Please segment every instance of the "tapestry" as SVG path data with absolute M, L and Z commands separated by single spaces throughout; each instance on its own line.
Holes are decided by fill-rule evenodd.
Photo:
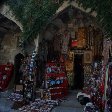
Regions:
M 73 82 L 74 76 L 73 70 L 74 68 L 74 52 L 69 51 L 68 53 L 68 57 L 66 61 L 65 62 L 66 69 L 68 81 L 70 87 L 74 86 L 73 85 L 74 80 Z
M 68 50 L 69 41 L 70 37 L 70 35 L 68 31 L 66 31 L 62 39 L 62 54 L 67 54 Z
M 72 87 L 74 83 L 73 78 L 74 80 L 74 76 L 72 71 L 68 71 L 70 72 L 67 72 L 67 76 L 69 87 Z
M 79 28 L 77 34 L 77 39 L 78 43 L 77 47 L 80 48 L 84 48 L 86 45 L 86 29 L 84 28 Z
M 66 71 L 73 71 L 74 59 L 74 52 L 69 51 L 68 54 L 67 60 L 65 61 Z
M 92 72 L 92 66 L 90 64 L 86 65 L 85 63 L 84 68 L 84 74 L 91 74 Z

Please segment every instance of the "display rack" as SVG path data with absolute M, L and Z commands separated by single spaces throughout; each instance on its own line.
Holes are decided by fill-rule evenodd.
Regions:
M 45 86 L 49 91 L 49 93 L 51 97 L 51 99 L 60 99 L 64 97 L 68 94 L 68 80 L 67 80 L 65 68 L 64 63 L 60 62 L 49 62 L 46 64 L 46 68 L 45 81 Z

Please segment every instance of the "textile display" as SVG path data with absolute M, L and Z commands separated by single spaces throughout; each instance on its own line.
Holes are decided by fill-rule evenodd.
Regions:
M 14 104 L 12 108 L 20 112 L 26 111 L 29 112 L 29 111 L 32 112 L 51 112 L 51 110 L 55 107 L 59 105 L 59 101 L 58 100 L 54 100 L 42 99 L 38 98 L 38 100 L 36 97 L 35 101 L 31 101 L 29 104 L 27 101 L 23 100 L 23 95 L 22 95 L 18 93 L 11 93 L 7 99 L 7 100 L 11 101 L 15 101 Z
M 11 93 L 7 99 L 13 101 L 22 101 L 23 99 L 23 95 L 22 95 L 18 93 Z
M 29 101 L 34 100 L 34 82 L 32 81 L 25 81 L 24 84 L 24 88 L 23 92 L 24 92 L 23 96 L 26 101 Z
M 92 68 L 91 64 L 85 64 L 84 67 L 84 74 L 89 75 L 93 74 L 92 73 Z
M 109 56 L 109 49 L 112 45 L 112 41 L 110 40 L 104 39 L 103 46 L 103 51 L 102 55 L 104 56 L 104 64 L 105 66 L 108 62 Z
M 69 82 L 69 87 L 72 87 L 74 84 L 74 80 L 73 82 L 74 76 L 74 75 L 72 71 L 70 72 L 69 70 L 67 73 L 68 84 Z
M 94 41 L 93 42 L 94 37 L 94 28 L 91 26 L 89 26 L 87 32 L 87 48 L 90 49 L 91 47 L 92 45 L 93 47 Z
M 86 29 L 84 28 L 79 28 L 77 34 L 77 39 L 78 43 L 77 48 L 84 48 L 86 44 L 86 39 L 85 41 L 86 35 Z
M 37 71 L 36 60 L 35 62 L 36 58 L 36 52 L 34 51 L 33 50 L 32 55 L 27 56 L 23 61 L 22 65 L 21 65 L 20 69 L 23 75 L 22 76 L 21 81 L 20 79 L 20 84 L 23 85 L 23 96 L 26 101 L 30 101 L 34 99 L 35 95 L 34 97 L 34 91 L 36 84 L 36 79 Z
M 14 66 L 11 64 L 8 64 L 4 65 L 0 65 L 0 90 L 3 91 L 7 88 L 13 75 Z
M 90 80 L 93 74 L 92 73 L 93 69 L 92 71 L 92 67 L 91 64 L 84 64 L 84 86 L 87 87 L 88 87 L 87 83 L 89 79 Z
M 68 31 L 65 31 L 65 33 L 62 39 L 62 49 L 61 53 L 63 54 L 67 54 L 68 50 L 69 41 L 70 37 L 70 35 Z
M 112 110 L 112 62 L 109 62 L 107 69 L 106 79 L 108 79 L 105 81 L 108 81 L 104 83 L 106 83 L 105 88 L 106 91 L 104 92 L 106 92 L 105 97 L 106 102 L 105 107 L 105 112 L 111 112 Z
M 68 53 L 68 57 L 66 61 L 65 59 L 65 63 L 67 75 L 69 86 L 72 87 L 73 85 L 74 73 L 73 74 L 74 70 L 73 72 L 74 68 L 74 52 L 70 51 Z
M 35 99 L 35 101 L 31 103 L 29 104 L 31 105 L 26 105 L 18 109 L 20 112 L 26 111 L 27 112 L 29 111 L 34 112 L 51 112 L 51 110 L 55 107 L 59 105 L 59 102 L 54 100 L 45 100 L 39 99 Z
M 97 63 L 97 67 L 95 63 L 94 65 L 93 68 L 93 73 L 90 77 L 86 83 L 86 85 L 84 86 L 87 86 L 83 89 L 84 91 L 84 93 L 86 93 L 90 95 L 91 96 L 91 100 L 93 104 L 94 105 L 98 107 L 100 111 L 104 110 L 105 105 L 104 94 L 104 80 L 105 74 L 102 73 L 104 72 L 102 68 L 102 64 L 99 60 Z
M 83 112 L 99 112 L 99 108 L 97 106 L 90 102 L 88 102 L 84 108 Z
M 66 67 L 66 71 L 73 71 L 73 61 L 67 60 L 65 62 Z
M 67 95 L 68 91 L 67 93 L 68 89 L 68 82 L 67 77 L 65 71 L 65 67 L 64 63 L 60 62 L 48 62 L 46 66 L 45 82 L 46 90 L 47 88 L 50 92 L 49 91 L 49 96 L 51 96 L 51 99 L 58 99 L 62 98 Z

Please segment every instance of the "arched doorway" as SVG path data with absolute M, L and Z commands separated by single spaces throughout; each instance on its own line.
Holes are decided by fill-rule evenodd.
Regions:
M 84 75 L 83 62 L 83 58 L 84 58 L 83 54 L 75 54 L 74 59 L 74 88 L 77 89 L 82 89 L 84 86 Z
M 14 67 L 15 81 L 14 80 L 15 84 L 20 84 L 20 79 L 21 79 L 23 74 L 22 73 L 20 70 L 20 68 L 22 64 L 23 58 L 24 60 L 24 55 L 20 53 L 19 53 L 15 56 L 14 63 Z

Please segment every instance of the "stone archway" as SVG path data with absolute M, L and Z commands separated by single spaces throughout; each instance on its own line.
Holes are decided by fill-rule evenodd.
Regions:
M 20 36 L 21 31 L 19 26 L 12 21 L 1 14 L 0 15 L 0 64 L 7 64 L 5 63 L 9 62 L 13 63 L 14 61 L 14 56 L 19 52 L 20 52 L 18 45 L 18 41 Z
M 21 23 L 15 18 L 15 16 L 10 9 L 8 5 L 3 4 L 0 8 L 0 13 L 7 18 L 12 21 L 16 24 L 18 24 L 16 25 L 20 28 L 21 32 L 23 28 L 21 27 L 23 27 Z

